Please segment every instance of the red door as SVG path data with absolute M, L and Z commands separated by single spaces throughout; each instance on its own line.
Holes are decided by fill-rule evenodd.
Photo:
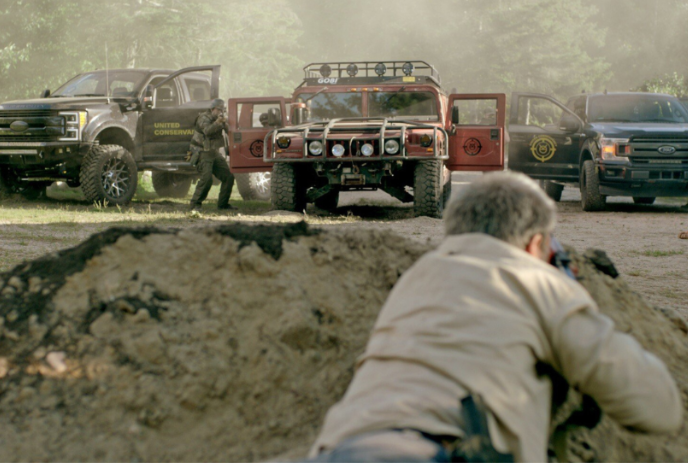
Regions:
M 453 171 L 484 171 L 503 170 L 504 166 L 505 125 L 506 117 L 506 94 L 452 94 L 449 98 L 449 107 L 447 124 L 449 136 L 449 159 L 446 166 Z
M 274 129 L 289 125 L 288 116 L 286 110 L 287 100 L 282 97 L 262 97 L 258 98 L 244 98 L 228 99 L 228 116 L 230 163 L 230 170 L 234 173 L 262 172 L 271 170 L 272 165 L 263 161 L 263 146 L 266 135 Z

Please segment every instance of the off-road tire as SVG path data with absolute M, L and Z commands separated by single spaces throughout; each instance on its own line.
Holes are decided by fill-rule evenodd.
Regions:
M 332 212 L 336 210 L 338 206 L 339 196 L 339 190 L 333 189 L 328 192 L 314 201 L 315 206 L 319 208 L 327 211 Z
M 580 188 L 581 192 L 581 205 L 584 212 L 605 210 L 606 200 L 606 196 L 600 194 L 599 187 L 599 177 L 595 169 L 594 161 L 588 160 L 583 163 L 581 174 Z
M 644 205 L 652 205 L 655 201 L 656 197 L 633 197 L 633 201 L 635 204 Z
M 185 198 L 189 193 L 193 179 L 192 176 L 170 172 L 154 171 L 151 176 L 154 189 L 157 195 L 162 198 Z
M 80 172 L 81 189 L 87 201 L 111 205 L 126 205 L 131 201 L 136 191 L 138 179 L 136 164 L 131 154 L 124 147 L 117 145 L 94 145 L 84 158 Z
M 5 177 L 6 174 L 4 172 L 0 171 L 0 200 L 2 200 L 10 198 L 12 193 L 12 190 Z
M 550 181 L 544 180 L 541 182 L 541 186 L 546 193 L 553 201 L 558 202 L 561 200 L 562 194 L 565 186 L 555 183 Z
M 47 185 L 44 183 L 37 183 L 23 182 L 18 189 L 19 194 L 25 199 L 30 201 L 37 200 L 41 198 L 45 198 L 46 194 Z
M 299 212 L 303 212 L 306 207 L 306 199 L 305 190 L 295 165 L 287 163 L 274 163 L 271 179 L 271 201 L 273 209 Z
M 256 201 L 271 201 L 271 182 L 272 172 L 256 172 L 254 173 L 245 173 L 235 174 L 236 183 L 240 194 L 245 201 L 255 200 Z
M 442 191 L 442 202 L 443 210 L 447 205 L 451 198 L 452 186 L 451 171 L 444 166 L 444 176 L 445 178 Z
M 444 208 L 442 191 L 443 183 L 443 163 L 439 160 L 424 160 L 418 162 L 415 167 L 414 176 L 414 214 L 416 217 L 421 216 L 426 216 L 434 218 L 441 218 Z

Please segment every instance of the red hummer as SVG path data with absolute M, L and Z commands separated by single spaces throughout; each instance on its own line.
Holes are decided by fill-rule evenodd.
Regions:
M 290 98 L 273 97 L 229 99 L 230 165 L 234 173 L 271 171 L 271 198 L 274 209 L 303 211 L 309 201 L 324 209 L 336 209 L 340 191 L 380 189 L 404 202 L 413 202 L 416 216 L 440 217 L 451 190 L 450 171 L 483 171 L 504 170 L 505 94 L 449 94 L 441 87 L 439 74 L 434 67 L 423 61 L 386 61 L 382 62 L 348 62 L 314 63 L 304 66 L 305 78 Z

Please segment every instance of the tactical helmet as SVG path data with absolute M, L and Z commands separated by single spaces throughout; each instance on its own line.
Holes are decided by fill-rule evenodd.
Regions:
M 219 108 L 224 109 L 225 105 L 224 100 L 223 100 L 219 98 L 215 98 L 211 103 L 210 108 L 212 109 Z

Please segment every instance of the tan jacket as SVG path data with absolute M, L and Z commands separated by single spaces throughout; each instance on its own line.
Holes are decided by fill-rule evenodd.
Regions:
M 536 362 L 548 363 L 578 389 L 594 397 L 603 410 L 623 426 L 649 432 L 675 431 L 681 424 L 682 407 L 679 392 L 664 363 L 643 349 L 632 337 L 615 331 L 612 320 L 601 314 L 584 288 L 550 265 L 509 244 L 479 233 L 447 237 L 437 250 L 425 255 L 399 280 L 382 309 L 364 354 L 360 357 L 355 375 L 343 399 L 330 410 L 311 454 L 333 448 L 345 438 L 373 430 L 396 428 L 411 428 L 438 435 L 462 435 L 458 401 L 470 391 L 481 394 L 497 420 L 490 423 L 498 449 L 513 452 L 519 461 L 545 461 L 552 392 L 549 379 L 536 374 Z

